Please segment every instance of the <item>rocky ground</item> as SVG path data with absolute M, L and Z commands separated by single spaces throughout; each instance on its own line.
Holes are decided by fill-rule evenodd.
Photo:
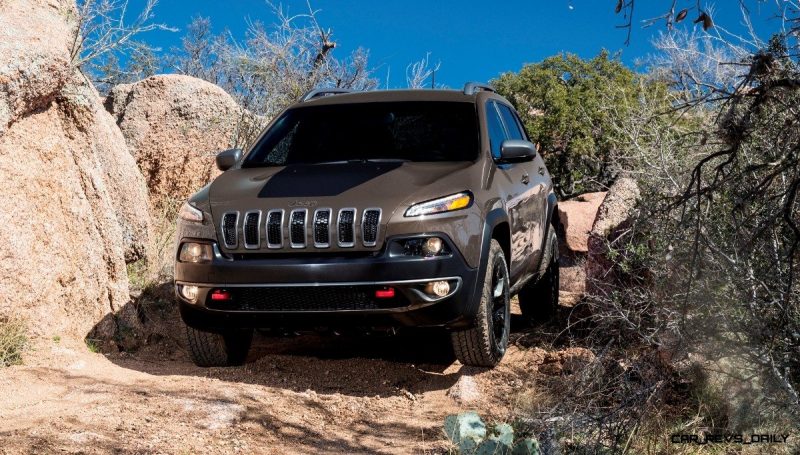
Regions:
M 583 358 L 580 348 L 555 350 L 542 341 L 554 337 L 545 326 L 536 332 L 515 329 L 514 340 L 502 364 L 491 370 L 463 367 L 443 348 L 447 340 L 436 335 L 421 333 L 392 336 L 339 336 L 303 335 L 285 339 L 258 335 L 248 363 L 240 368 L 195 368 L 178 343 L 165 338 L 134 353 L 94 353 L 81 342 L 57 339 L 37 339 L 24 365 L 7 368 L 0 375 L 0 453 L 364 453 L 446 453 L 449 447 L 441 428 L 446 415 L 475 408 L 490 421 L 506 421 L 519 408 L 523 390 L 529 392 L 538 377 L 569 374 L 569 365 Z

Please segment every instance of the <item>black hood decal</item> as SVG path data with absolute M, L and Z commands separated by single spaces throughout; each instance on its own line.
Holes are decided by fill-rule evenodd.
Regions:
M 316 197 L 335 196 L 400 167 L 402 162 L 395 163 L 359 163 L 304 165 L 290 165 L 273 175 L 267 182 L 258 194 L 258 198 L 305 197 Z

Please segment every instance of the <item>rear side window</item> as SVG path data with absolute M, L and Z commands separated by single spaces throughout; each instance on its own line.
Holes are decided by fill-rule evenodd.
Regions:
M 298 107 L 285 112 L 254 147 L 245 160 L 243 167 L 278 166 L 372 160 L 430 161 L 475 161 L 480 148 L 476 110 L 474 103 L 416 101 L 412 102 L 385 102 L 342 104 Z
M 496 103 L 492 101 L 486 102 L 486 116 L 489 139 L 492 156 L 496 159 L 500 158 L 500 154 L 502 142 L 507 138 L 507 135 L 496 107 Z
M 517 139 L 528 140 L 515 113 L 507 106 L 502 104 L 498 104 L 498 107 L 502 116 L 510 137 L 510 139 Z

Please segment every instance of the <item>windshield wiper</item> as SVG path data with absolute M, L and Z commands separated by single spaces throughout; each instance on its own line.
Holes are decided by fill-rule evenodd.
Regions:
M 378 163 L 387 163 L 404 162 L 408 162 L 412 161 L 407 159 L 393 158 L 379 158 L 375 159 L 364 159 L 363 162 Z
M 392 158 L 382 158 L 368 159 L 353 159 L 332 161 L 318 162 L 312 164 L 318 165 L 341 164 L 355 164 L 378 163 L 384 163 L 407 162 L 411 161 L 406 159 Z

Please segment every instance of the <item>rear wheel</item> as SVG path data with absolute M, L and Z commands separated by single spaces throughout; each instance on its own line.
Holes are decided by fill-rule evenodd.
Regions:
M 193 328 L 187 325 L 187 338 L 189 350 L 192 360 L 197 366 L 206 367 L 233 366 L 240 365 L 245 362 L 252 340 L 253 330 L 249 329 L 241 330 L 231 330 L 221 333 L 209 332 Z
M 546 244 L 538 279 L 525 285 L 518 294 L 520 308 L 524 319 L 530 323 L 539 323 L 551 321 L 556 315 L 559 303 L 559 281 L 560 277 L 558 259 L 558 242 L 554 227 L 550 226 L 548 230 L 548 240 Z
M 492 238 L 478 312 L 474 326 L 468 329 L 451 332 L 451 340 L 456 357 L 463 364 L 472 366 L 491 367 L 499 363 L 503 356 L 507 347 L 510 330 L 510 303 L 508 270 L 502 249 L 497 241 Z

